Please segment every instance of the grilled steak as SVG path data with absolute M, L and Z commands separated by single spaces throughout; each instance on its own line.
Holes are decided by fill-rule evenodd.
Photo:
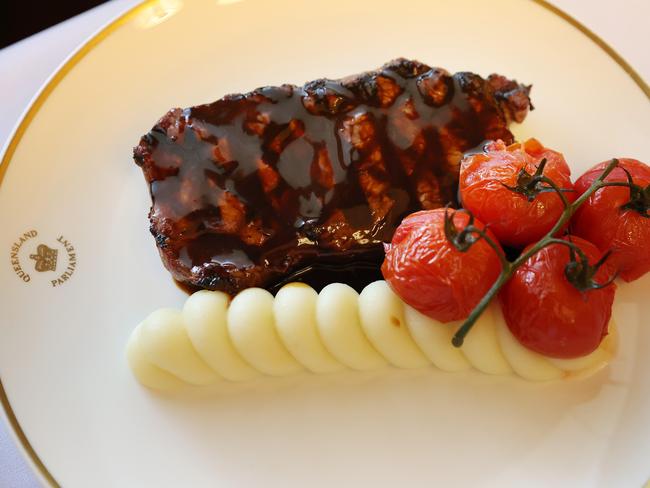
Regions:
M 435 208 L 455 201 L 459 162 L 463 153 L 488 139 L 514 140 L 507 126 L 512 121 L 521 122 L 529 110 L 529 88 L 495 74 L 485 79 L 468 72 L 454 74 L 407 59 L 397 59 L 374 71 L 339 80 L 320 79 L 300 86 L 262 87 L 246 94 L 229 95 L 213 103 L 168 111 L 134 149 L 135 162 L 141 166 L 151 192 L 150 228 L 166 267 L 180 283 L 233 293 L 251 286 L 271 287 L 291 276 L 309 277 L 308 270 L 364 268 L 377 269 L 383 257 L 382 242 L 389 241 L 402 218 L 415 210 Z

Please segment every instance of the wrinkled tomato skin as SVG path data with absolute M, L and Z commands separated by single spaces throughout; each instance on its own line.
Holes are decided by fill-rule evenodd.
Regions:
M 565 245 L 553 244 L 544 248 L 529 259 L 517 270 L 501 291 L 499 296 L 505 320 L 511 332 L 524 346 L 543 355 L 558 358 L 576 358 L 593 352 L 607 334 L 616 287 L 613 283 L 602 289 L 581 292 L 570 283 L 565 275 L 565 267 L 569 260 L 569 250 Z M 595 245 L 578 237 L 569 238 L 583 250 L 592 265 L 603 255 Z M 595 278 L 597 282 L 604 283 L 613 273 L 613 269 L 606 265 L 600 268 Z
M 571 225 L 573 233 L 592 242 L 603 252 L 613 250 L 609 260 L 619 272 L 619 276 L 629 283 L 650 271 L 650 218 L 644 217 L 636 210 L 620 208 L 630 200 L 629 188 L 622 187 L 607 187 L 599 190 L 590 196 L 573 217 Z M 618 167 L 607 176 L 606 181 L 614 181 L 627 182 L 627 177 L 621 166 L 631 174 L 635 183 L 643 188 L 650 184 L 650 167 L 639 160 L 620 158 Z M 600 175 L 610 161 L 606 161 L 593 167 L 576 181 L 575 188 L 578 195 L 582 195 Z
M 503 186 L 515 187 L 519 172 L 524 167 L 529 174 L 534 173 L 542 159 L 548 160 L 543 174 L 552 180 L 559 188 L 573 190 L 570 170 L 562 154 L 545 147 L 535 139 L 530 139 L 524 143 L 518 143 L 507 146 L 501 140 L 485 145 L 484 152 L 467 156 L 461 162 L 459 189 L 462 206 L 470 211 L 491 229 L 503 245 L 520 249 L 539 240 L 552 229 L 564 210 L 564 206 L 559 195 L 554 192 L 539 193 L 531 203 L 526 197 Z M 563 194 L 570 203 L 575 199 L 574 193 L 570 191 Z
M 444 232 L 445 209 L 436 209 L 414 213 L 404 219 L 396 231 L 391 244 L 386 246 L 386 256 L 381 269 L 384 277 L 392 289 L 404 301 L 422 313 L 442 322 L 465 319 L 499 276 L 501 268 L 499 257 L 484 239 L 479 240 L 466 252 L 458 251 L 447 239 Z M 448 210 L 450 214 L 454 212 L 453 221 L 457 229 L 461 230 L 468 224 L 469 218 L 467 212 Z M 485 228 L 482 223 L 476 220 L 473 224 L 480 228 Z M 488 232 L 491 238 L 496 242 L 495 236 Z

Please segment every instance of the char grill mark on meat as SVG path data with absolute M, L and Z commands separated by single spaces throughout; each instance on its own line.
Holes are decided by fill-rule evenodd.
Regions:
M 235 293 L 252 285 L 270 288 L 293 274 L 313 269 L 377 266 L 383 257 L 382 242 L 389 241 L 402 218 L 413 211 L 438 207 L 455 201 L 459 162 L 464 152 L 491 138 L 514 142 L 507 124 L 522 121 L 530 107 L 529 88 L 495 74 L 486 79 L 468 72 L 454 74 L 410 60 L 397 59 L 376 70 L 340 80 L 319 79 L 302 86 L 263 87 L 246 94 L 229 95 L 211 104 L 168 111 L 134 149 L 134 159 L 143 171 L 151 192 L 150 228 L 164 263 L 175 279 L 192 286 Z

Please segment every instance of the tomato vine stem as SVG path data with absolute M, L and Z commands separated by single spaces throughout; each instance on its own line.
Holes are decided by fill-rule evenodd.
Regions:
M 553 237 L 566 225 L 577 210 L 591 195 L 601 188 L 612 185 L 605 182 L 604 180 L 618 164 L 618 159 L 613 159 L 600 175 L 584 193 L 572 203 L 568 203 L 561 190 L 549 179 L 544 178 L 543 182 L 549 184 L 553 190 L 557 192 L 565 205 L 565 209 L 551 230 L 533 246 L 512 262 L 502 259 L 501 253 L 497 252 L 498 247 L 484 232 L 480 232 L 479 236 L 487 241 L 497 253 L 502 263 L 502 270 L 496 281 L 482 298 L 453 336 L 452 343 L 455 347 L 461 347 L 466 336 L 491 301 L 519 267 L 535 254 L 548 245 L 556 243 L 558 239 Z

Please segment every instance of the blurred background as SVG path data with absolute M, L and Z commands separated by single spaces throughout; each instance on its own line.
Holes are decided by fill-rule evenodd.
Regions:
M 30 2 L 15 0 L 1 0 L 0 5 L 0 48 L 4 47 L 20 40 L 98 5 L 106 2 L 106 0 L 68 0 L 62 1 Z

